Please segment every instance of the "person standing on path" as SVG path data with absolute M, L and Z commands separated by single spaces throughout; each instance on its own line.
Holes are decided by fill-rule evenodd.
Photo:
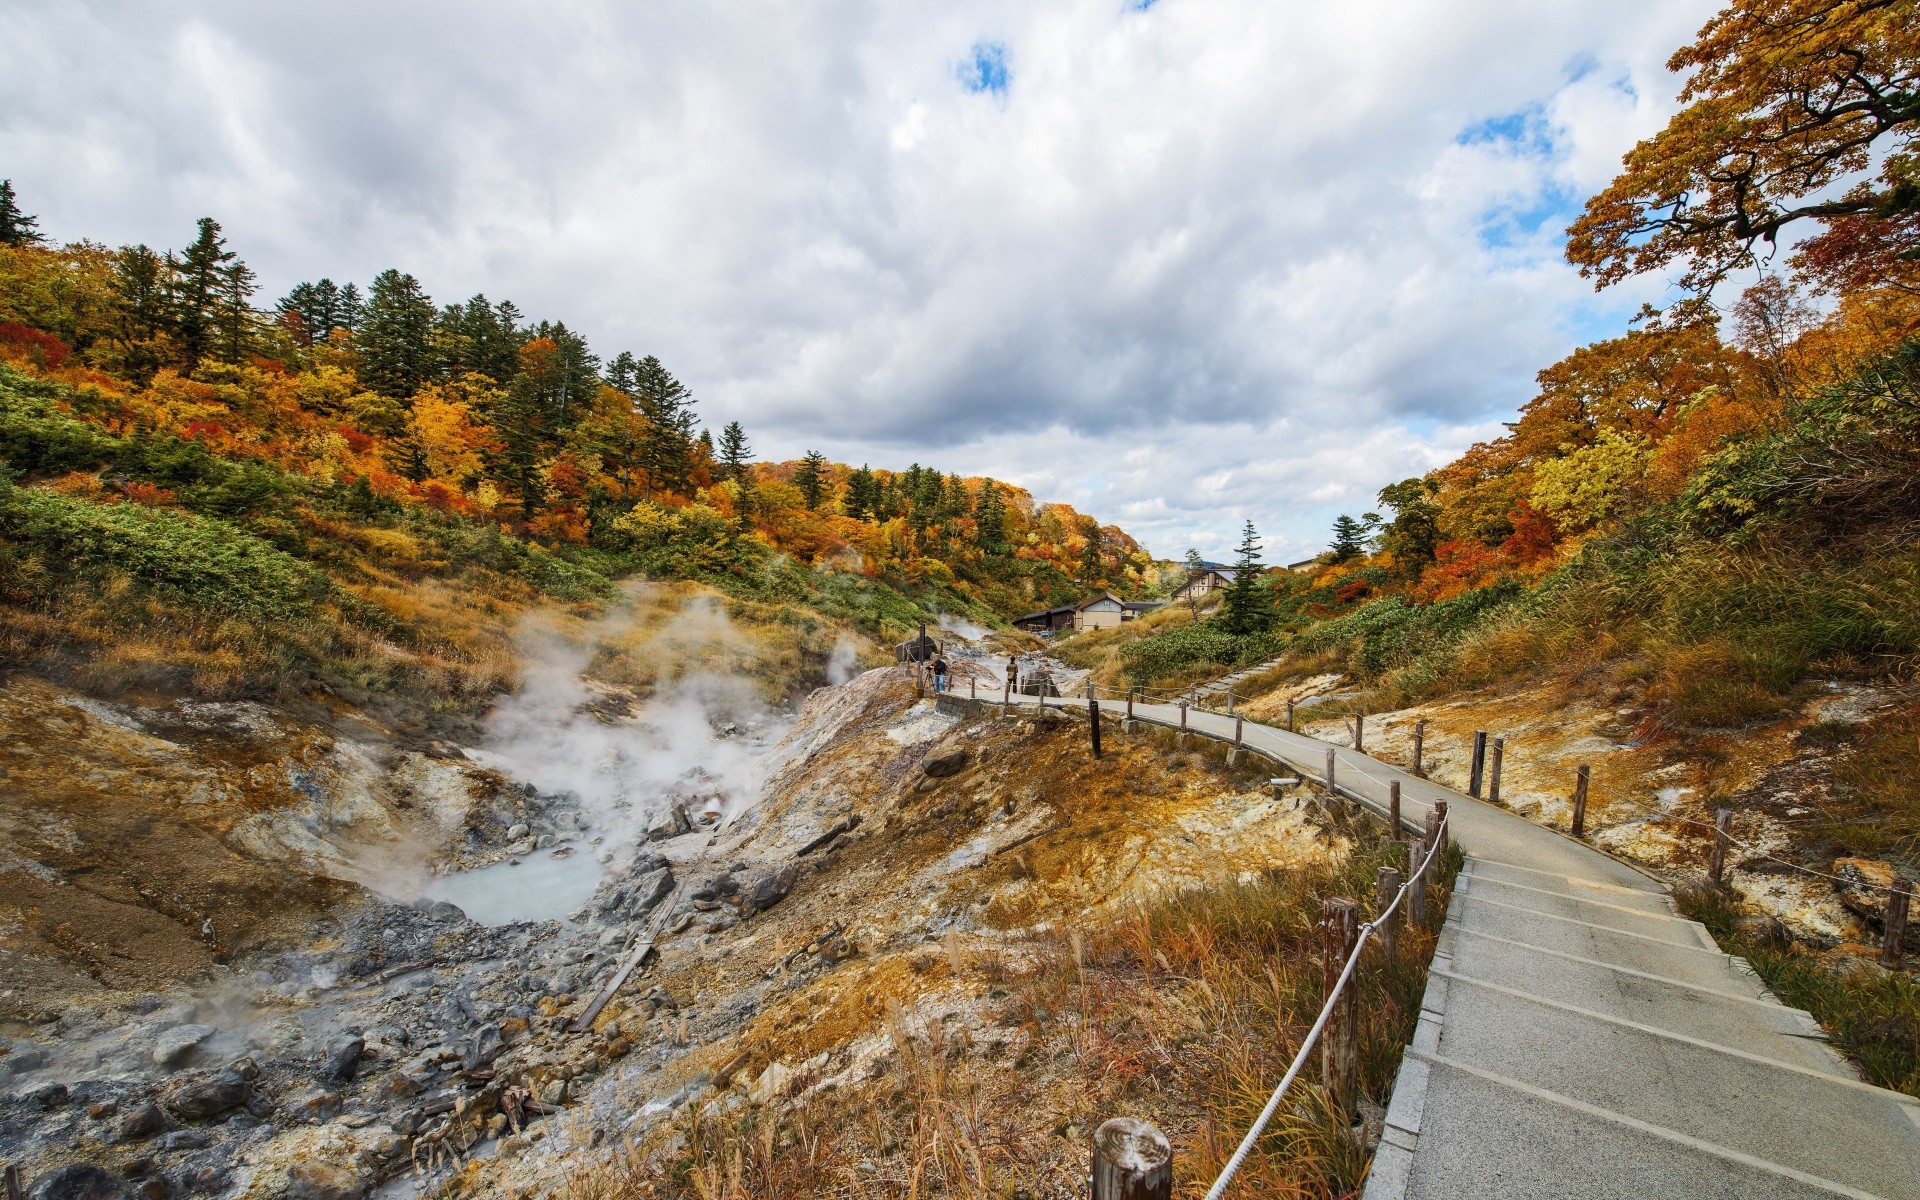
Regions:
M 1007 693 L 1010 697 L 1017 689 L 1018 668 L 1016 658 L 1010 654 L 1008 658 L 1006 670 L 1007 678 Z
M 948 665 L 943 656 L 936 655 L 932 666 L 933 671 L 936 696 L 946 691 L 948 676 Z

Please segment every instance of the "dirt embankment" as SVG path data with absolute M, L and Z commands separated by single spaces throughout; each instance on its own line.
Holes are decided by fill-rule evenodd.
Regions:
M 1428 776 L 1463 791 L 1468 787 L 1475 730 L 1504 741 L 1499 802 L 1539 823 L 1568 829 L 1578 767 L 1591 769 L 1586 825 L 1591 843 L 1683 882 L 1704 880 L 1716 808 L 1733 810 L 1735 844 L 1729 858 L 1727 884 L 1740 898 L 1816 944 L 1862 948 L 1877 941 L 1884 899 L 1849 882 L 1890 868 L 1920 811 L 1912 783 L 1875 758 L 1900 731 L 1914 726 L 1920 698 L 1913 689 L 1838 680 L 1811 683 L 1792 707 L 1774 719 L 1735 730 L 1674 730 L 1625 690 L 1612 693 L 1550 680 L 1365 715 L 1365 749 L 1387 761 L 1411 766 L 1415 724 L 1426 721 L 1422 760 Z M 1317 676 L 1243 703 L 1240 710 L 1257 719 L 1281 722 L 1288 698 L 1324 701 L 1297 709 L 1299 731 L 1341 745 L 1352 745 L 1355 692 L 1342 676 Z M 1897 748 L 1910 760 L 1916 740 L 1909 735 Z

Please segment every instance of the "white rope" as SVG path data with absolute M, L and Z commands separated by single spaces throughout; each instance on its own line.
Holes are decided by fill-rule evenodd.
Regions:
M 1388 919 L 1408 892 L 1421 880 L 1446 840 L 1447 819 L 1442 818 L 1433 843 L 1420 865 L 1396 893 L 1392 901 L 1373 921 L 1361 924 L 1355 945 L 1316 1019 L 1280 1083 L 1207 1194 L 1206 1200 L 1218 1200 L 1246 1160 L 1289 1089 L 1304 1067 L 1307 1058 L 1329 1020 L 1335 1004 L 1355 971 L 1361 952 L 1377 927 Z

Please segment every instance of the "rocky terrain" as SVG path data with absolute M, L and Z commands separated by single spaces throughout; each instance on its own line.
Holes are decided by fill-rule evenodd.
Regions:
M 442 745 L 410 746 L 338 720 L 322 725 L 249 705 L 99 705 L 23 679 L 6 690 L 6 785 L 26 801 L 6 808 L 5 1023 L 0 1029 L 0 1158 L 19 1165 L 35 1197 L 149 1196 L 343 1197 L 528 1189 L 569 1177 L 698 1100 L 748 1106 L 855 1084 L 886 1069 L 901 1021 L 956 1025 L 983 1046 L 1013 1042 L 1019 1021 L 961 983 L 959 963 L 1018 958 L 1055 924 L 1196 885 L 1341 853 L 1341 838 L 1314 813 L 1201 756 L 1123 745 L 1091 764 L 1068 718 L 962 720 L 917 697 L 907 672 L 881 669 L 813 695 L 779 744 L 755 750 L 765 784 L 751 808 L 726 802 L 696 767 L 616 819 L 572 792 L 541 792 Z M 483 868 L 488 890 L 537 908 L 573 888 L 583 900 L 556 918 L 484 924 L 435 896 L 451 872 Z M 753 745 L 779 731 L 709 716 L 710 743 Z M 622 965 L 635 968 L 622 990 L 586 1021 L 593 998 Z

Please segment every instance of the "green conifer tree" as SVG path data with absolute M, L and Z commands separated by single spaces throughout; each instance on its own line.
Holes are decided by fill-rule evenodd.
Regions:
M 1364 523 L 1347 514 L 1342 514 L 1336 518 L 1333 528 L 1334 538 L 1330 547 L 1331 561 L 1335 563 L 1343 563 L 1359 557 L 1365 552 L 1368 530 Z
M 806 507 L 810 510 L 817 510 L 821 507 L 827 485 L 827 460 L 823 453 L 810 449 L 805 454 L 795 471 L 791 482 L 801 491 Z
M 737 420 L 728 422 L 723 428 L 718 444 L 718 456 L 724 478 L 743 481 L 746 477 L 746 467 L 753 452 L 741 425 Z
M 390 268 L 375 277 L 355 334 L 360 382 L 370 391 L 398 400 L 406 401 L 435 375 L 434 330 L 437 312 L 415 277 Z
M 209 216 L 198 221 L 198 236 L 177 258 L 168 255 L 172 319 L 185 365 L 191 370 L 213 351 L 218 337 L 223 292 L 227 283 L 227 272 L 238 256 L 226 248 L 220 225 Z
M 982 552 L 990 555 L 1002 553 L 1007 549 L 1004 500 L 997 482 L 989 478 L 984 480 L 976 497 L 973 512 L 977 544 Z
M 655 489 L 686 491 L 693 457 L 693 431 L 696 420 L 691 393 L 667 371 L 655 356 L 649 355 L 633 365 L 633 396 L 650 425 L 640 450 L 639 462 L 646 475 L 644 494 L 650 500 Z
M 16 248 L 41 245 L 45 239 L 37 232 L 38 218 L 20 211 L 11 179 L 0 179 L 0 245 Z
M 1262 581 L 1264 569 L 1259 557 L 1262 548 L 1253 524 L 1250 520 L 1245 523 L 1236 561 L 1234 578 L 1224 591 L 1221 621 L 1228 633 L 1243 636 L 1264 631 L 1271 626 L 1272 613 Z

